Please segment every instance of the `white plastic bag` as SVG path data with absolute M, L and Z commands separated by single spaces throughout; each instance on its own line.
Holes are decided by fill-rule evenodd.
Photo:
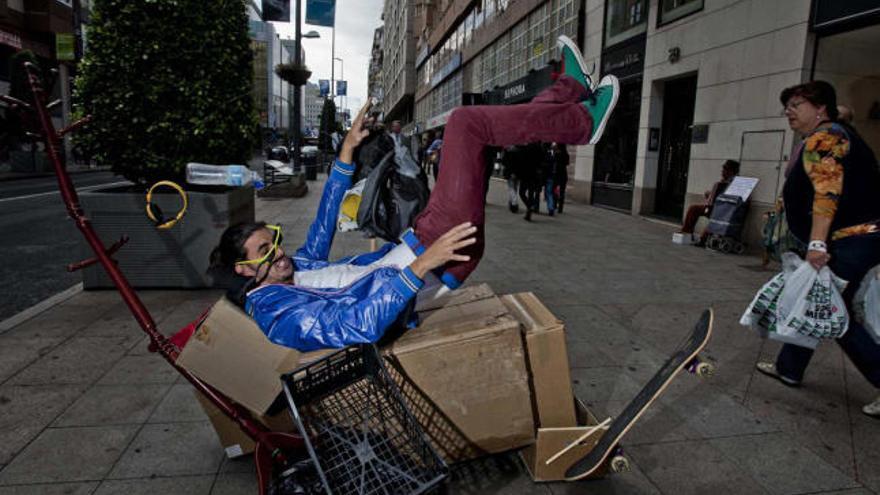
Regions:
M 762 338 L 766 338 L 813 349 L 817 347 L 819 339 L 803 335 L 796 332 L 784 333 L 778 333 L 776 314 L 778 299 L 785 285 L 786 273 L 784 270 L 776 275 L 760 289 L 740 319 L 740 325 L 748 326 L 755 330 Z
M 879 346 L 880 344 L 880 264 L 870 270 L 865 276 L 860 285 L 853 299 L 854 316 L 868 331 L 868 333 Z
M 783 335 L 799 334 L 816 338 L 840 338 L 848 328 L 849 317 L 841 293 L 846 286 L 847 282 L 835 276 L 827 266 L 817 272 L 809 263 L 790 253 L 786 253 L 783 263 L 786 275 L 784 286 L 776 306 L 777 333 Z

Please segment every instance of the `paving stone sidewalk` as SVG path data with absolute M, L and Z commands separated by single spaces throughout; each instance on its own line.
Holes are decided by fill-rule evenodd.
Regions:
M 819 347 L 802 389 L 788 389 L 753 371 L 757 359 L 774 357 L 778 344 L 762 341 L 736 323 L 755 290 L 773 274 L 761 269 L 758 258 L 727 256 L 670 243 L 671 227 L 601 209 L 569 203 L 561 216 L 538 215 L 531 224 L 506 210 L 504 184 L 493 182 L 487 214 L 487 254 L 469 283 L 488 282 L 499 293 L 534 291 L 566 324 L 575 391 L 600 418 L 617 415 L 691 328 L 705 307 L 716 308 L 715 334 L 705 354 L 717 364 L 716 376 L 707 381 L 683 374 L 626 438 L 625 449 L 634 469 L 602 480 L 578 483 L 532 484 L 515 455 L 498 456 L 454 469 L 448 493 L 528 494 L 797 494 L 836 493 L 853 495 L 880 493 L 880 422 L 861 415 L 859 408 L 877 394 L 832 344 Z M 0 335 L 0 494 L 256 494 L 256 483 L 251 459 L 228 461 L 186 383 L 159 357 L 146 352 L 146 340 L 114 291 L 82 293 Z M 219 297 L 219 291 L 145 291 L 140 294 L 165 333 L 173 333 Z M 258 217 L 284 226 L 286 249 L 297 247 L 316 209 L 321 186 L 320 180 L 305 199 L 258 201 Z M 368 249 L 368 242 L 357 234 L 338 235 L 334 256 Z

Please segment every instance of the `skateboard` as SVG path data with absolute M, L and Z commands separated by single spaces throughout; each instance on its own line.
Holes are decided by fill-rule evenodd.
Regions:
M 621 439 L 639 419 L 656 398 L 660 396 L 683 368 L 699 376 L 708 376 L 714 372 L 714 367 L 709 363 L 701 360 L 697 355 L 705 347 L 711 335 L 714 317 L 711 309 L 705 310 L 690 336 L 670 357 L 638 394 L 614 420 L 595 446 L 589 453 L 566 470 L 565 476 L 568 481 L 580 480 L 595 474 L 609 461 L 609 468 L 615 472 L 628 470 L 628 461 L 623 456 L 619 444 Z

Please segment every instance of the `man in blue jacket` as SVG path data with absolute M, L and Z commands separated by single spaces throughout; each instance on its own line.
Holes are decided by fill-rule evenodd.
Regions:
M 352 180 L 354 150 L 370 132 L 363 125 L 370 103 L 360 111 L 344 141 L 323 192 L 316 219 L 310 226 L 305 244 L 290 258 L 281 249 L 281 228 L 257 222 L 229 227 L 212 255 L 212 267 L 231 270 L 251 281 L 243 306 L 272 342 L 305 351 L 377 341 L 427 283 L 455 290 L 476 267 L 483 253 L 486 172 L 483 151 L 488 146 L 501 147 L 540 141 L 581 144 L 597 142 L 616 103 L 620 88 L 615 76 L 606 76 L 595 86 L 588 75 L 582 58 L 570 38 L 560 38 L 562 70 L 557 82 L 527 104 L 503 106 L 468 106 L 455 109 L 447 122 L 439 176 L 426 208 L 416 219 L 415 228 L 404 233 L 399 244 L 388 243 L 376 251 L 329 262 L 328 258 L 341 201 Z

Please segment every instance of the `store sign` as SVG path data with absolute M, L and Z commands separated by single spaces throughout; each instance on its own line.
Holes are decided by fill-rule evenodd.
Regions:
M 56 33 L 56 45 L 55 49 L 56 53 L 56 59 L 60 61 L 75 61 L 75 36 L 71 33 Z
M 307 0 L 306 7 L 306 14 L 305 23 L 307 24 L 328 27 L 334 27 L 335 21 L 335 0 Z
M 631 76 L 641 74 L 644 69 L 644 64 L 646 40 L 646 36 L 639 36 L 602 53 L 602 75 L 612 74 L 621 79 Z
M 441 68 L 435 72 L 431 79 L 430 88 L 435 87 L 461 66 L 462 58 L 461 52 L 456 52 L 452 57 L 450 61 Z
M 270 21 L 290 23 L 290 0 L 262 0 L 262 19 L 267 22 Z
M 487 93 L 485 99 L 486 104 L 511 104 L 527 101 L 536 96 L 539 92 L 552 84 L 552 67 L 548 66 L 540 70 L 534 71 L 523 77 L 493 91 Z
M 526 93 L 526 87 L 525 83 L 520 83 L 515 85 L 504 90 L 503 94 L 503 98 L 506 100 L 514 99 L 515 98 L 520 97 Z
M 880 18 L 880 3 L 876 0 L 814 0 L 813 26 L 814 30 L 834 30 L 839 28 L 844 29 L 849 24 L 858 25 L 872 18 L 875 19 Z
M 11 47 L 17 49 L 22 49 L 22 42 L 20 36 L 0 29 L 0 43 Z

